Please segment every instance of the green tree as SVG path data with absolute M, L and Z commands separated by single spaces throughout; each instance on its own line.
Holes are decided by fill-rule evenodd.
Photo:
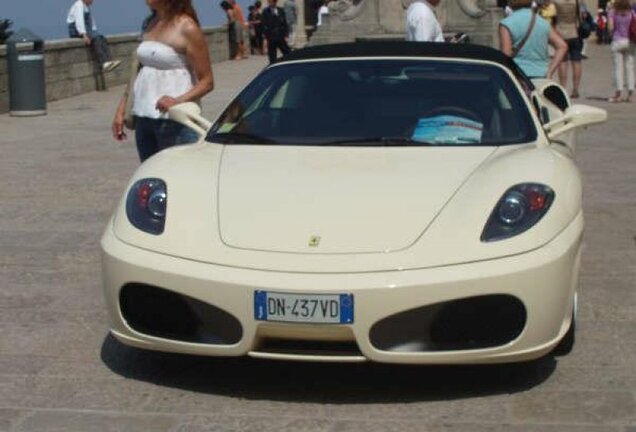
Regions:
M 9 30 L 13 22 L 11 20 L 7 19 L 0 19 L 0 44 L 5 44 L 6 40 L 11 36 L 13 32 Z

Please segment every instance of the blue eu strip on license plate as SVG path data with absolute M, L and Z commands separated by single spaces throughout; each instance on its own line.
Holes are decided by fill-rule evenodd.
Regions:
M 354 317 L 354 300 L 352 294 L 296 294 L 272 292 L 257 290 L 254 294 L 254 316 L 256 320 L 261 321 L 304 323 L 347 324 L 353 323 Z

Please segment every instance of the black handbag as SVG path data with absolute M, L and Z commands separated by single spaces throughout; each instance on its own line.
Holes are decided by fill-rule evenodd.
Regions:
M 584 20 L 583 22 L 582 20 L 578 28 L 578 32 L 579 38 L 584 39 L 588 38 L 592 32 L 592 25 L 588 22 Z
M 587 39 L 591 34 L 593 30 L 593 23 L 590 22 L 591 18 L 588 13 L 588 19 L 581 20 L 581 13 L 579 4 L 578 0 L 576 2 L 576 7 L 577 29 L 578 35 L 580 39 Z

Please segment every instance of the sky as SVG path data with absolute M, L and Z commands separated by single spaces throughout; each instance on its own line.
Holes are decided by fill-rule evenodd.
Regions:
M 74 0 L 0 0 L 0 19 L 8 18 L 13 21 L 12 31 L 25 27 L 45 39 L 67 38 L 66 15 Z M 138 31 L 143 19 L 148 13 L 148 9 L 144 0 L 94 0 L 92 9 L 99 31 L 104 35 Z M 225 20 L 223 12 L 219 6 L 220 0 L 192 0 L 203 26 L 214 26 L 223 24 Z M 246 10 L 251 0 L 239 0 L 239 4 Z

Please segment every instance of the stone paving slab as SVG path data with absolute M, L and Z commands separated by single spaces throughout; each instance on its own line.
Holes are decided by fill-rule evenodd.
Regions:
M 287 363 L 237 359 L 223 359 L 147 352 L 124 346 L 107 335 L 108 322 L 100 289 L 99 236 L 138 161 L 132 140 L 121 145 L 110 138 L 110 121 L 122 87 L 51 103 L 47 117 L 15 118 L 0 114 L 0 381 L 0 431 L 161 431 L 172 432 L 233 431 L 389 431 L 636 432 L 636 104 L 610 104 L 600 100 L 611 93 L 611 59 L 608 47 L 591 46 L 586 60 L 582 102 L 609 109 L 611 121 L 580 134 L 577 157 L 585 182 L 586 240 L 580 286 L 580 313 L 577 345 L 572 355 L 516 365 L 465 367 L 422 367 L 369 364 L 348 365 Z M 261 56 L 244 61 L 215 64 L 216 90 L 204 100 L 204 113 L 212 119 L 238 90 L 266 64 Z

